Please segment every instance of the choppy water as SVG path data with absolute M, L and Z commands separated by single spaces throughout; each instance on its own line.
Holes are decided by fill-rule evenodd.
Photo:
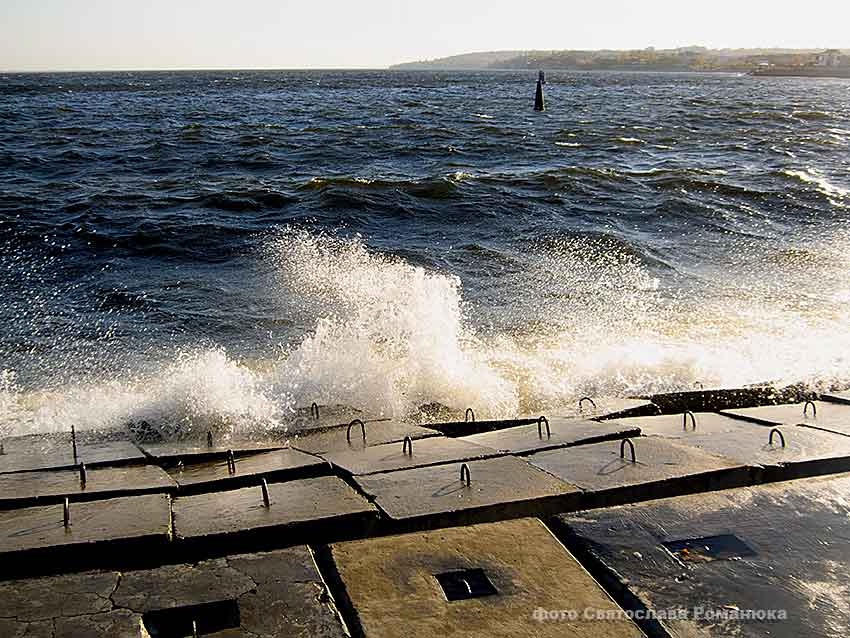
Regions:
M 0 429 L 16 432 L 111 426 L 139 418 L 190 427 L 211 422 L 239 428 L 283 421 L 293 406 L 331 400 L 402 415 L 431 400 L 496 416 L 545 409 L 583 395 L 614 395 L 771 381 L 826 386 L 850 384 L 850 172 L 850 81 L 765 79 L 728 76 L 549 73 L 546 114 L 531 113 L 534 73 L 222 72 L 0 75 Z

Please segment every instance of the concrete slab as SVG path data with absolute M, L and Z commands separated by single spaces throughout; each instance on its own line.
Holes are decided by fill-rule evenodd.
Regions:
M 824 638 L 850 635 L 850 616 L 847 612 L 847 575 L 850 567 L 850 479 L 845 474 L 839 478 L 817 478 L 661 500 L 557 517 L 558 533 L 572 551 L 620 603 L 630 609 L 682 610 L 687 617 L 660 619 L 654 625 L 655 634 L 684 638 L 702 637 L 779 638 Z M 766 619 L 766 611 L 785 610 L 785 618 Z M 762 620 L 751 611 L 762 611 Z
M 633 418 L 619 418 L 614 421 L 625 427 L 639 428 L 643 436 L 658 435 L 670 438 L 688 438 L 694 435 L 707 434 L 719 434 L 738 431 L 746 431 L 752 427 L 734 418 L 711 412 L 699 412 L 693 414 L 693 419 L 684 413 Z
M 242 543 L 261 543 L 269 539 L 279 543 L 299 539 L 322 537 L 334 537 L 338 534 L 365 533 L 376 520 L 377 510 L 343 481 L 335 477 L 322 477 L 283 483 L 268 484 L 270 506 L 265 508 L 260 485 L 231 491 L 176 498 L 173 504 L 175 536 L 187 545 L 218 548 L 238 537 Z
M 0 554 L 7 574 L 19 570 L 25 573 L 34 569 L 59 566 L 65 563 L 87 562 L 94 563 L 113 554 L 145 550 L 154 551 L 165 546 L 170 539 L 170 498 L 162 493 L 71 504 L 68 528 L 63 525 L 63 505 L 50 505 L 0 512 Z
M 530 463 L 563 480 L 576 485 L 587 492 L 582 499 L 583 507 L 595 507 L 607 504 L 643 500 L 678 494 L 744 485 L 750 482 L 750 469 L 740 464 L 660 437 L 640 437 L 633 440 L 636 462 L 632 461 L 629 447 L 617 442 L 609 442 L 542 452 L 526 457 Z M 625 458 L 620 456 L 624 450 Z
M 571 405 L 563 406 L 550 411 L 554 418 L 604 419 L 622 417 L 632 417 L 658 414 L 658 407 L 647 399 L 605 397 L 587 397 Z
M 312 477 L 330 473 L 330 466 L 320 458 L 292 449 L 280 450 L 235 457 L 235 471 L 231 473 L 227 459 L 223 459 L 182 464 L 167 469 L 168 473 L 177 484 L 181 495 L 226 489 L 234 489 L 241 486 L 256 485 L 261 478 L 278 481 Z
M 353 475 L 363 475 L 456 462 L 496 457 L 500 453 L 492 449 L 464 441 L 445 437 L 430 437 L 413 442 L 396 443 L 366 447 L 361 449 L 327 454 L 323 456 L 327 461 Z
M 469 421 L 455 421 L 428 423 L 427 427 L 435 430 L 448 437 L 463 437 L 485 432 L 489 432 L 536 423 L 540 416 L 532 417 L 521 417 L 513 419 L 493 420 L 475 420 L 473 416 Z
M 821 401 L 814 401 L 814 411 L 811 405 L 805 406 L 801 403 L 797 404 L 788 404 L 745 409 L 724 411 L 726 415 L 764 425 L 774 426 L 779 425 L 802 425 L 813 428 L 825 430 L 850 436 L 850 405 L 846 405 Z M 804 414 L 804 407 L 808 408 Z
M 639 436 L 641 432 L 638 427 L 624 426 L 617 422 L 601 422 L 576 419 L 554 418 L 549 420 L 549 428 L 544 424 L 529 425 L 473 435 L 461 440 L 485 446 L 504 452 L 521 455 L 544 450 L 561 448 Z
M 348 426 L 346 425 L 316 432 L 296 433 L 289 439 L 290 447 L 309 453 L 322 455 L 326 453 L 339 452 L 362 449 L 364 445 L 363 434 L 358 425 L 351 429 L 349 442 Z M 409 435 L 414 441 L 430 437 L 440 436 L 439 432 L 431 429 L 394 421 L 366 422 L 364 428 L 366 433 L 365 446 L 370 446 L 401 442 Z
M 473 637 L 510 636 L 636 638 L 643 635 L 573 557 L 537 519 L 519 520 L 364 540 L 333 545 L 329 552 L 346 592 L 346 608 L 351 612 L 358 634 L 374 638 L 395 638 L 399 635 Z M 492 587 L 490 595 L 449 601 L 437 575 L 480 569 Z M 574 608 L 580 615 L 588 608 L 621 616 L 611 622 L 593 622 L 582 619 L 549 621 L 539 611 L 561 609 Z
M 115 606 L 130 610 L 141 616 L 149 630 L 158 619 L 170 620 L 172 624 L 195 617 L 201 634 L 224 635 L 243 638 L 302 637 L 342 637 L 346 635 L 333 602 L 307 547 L 300 546 L 274 552 L 235 556 L 192 564 L 168 566 L 155 569 L 124 573 L 111 598 Z M 237 610 L 236 614 L 220 613 L 222 604 Z
M 289 432 L 317 432 L 342 426 L 346 426 L 354 420 L 359 419 L 366 423 L 386 421 L 392 420 L 382 415 L 364 411 L 343 405 L 314 405 L 313 406 L 297 408 L 295 414 L 289 423 Z
M 144 462 L 145 458 L 140 449 L 131 442 L 125 433 L 113 432 L 77 432 L 76 441 L 77 456 L 75 460 L 71 433 L 63 433 L 36 435 L 28 435 L 3 439 L 0 457 L 0 473 L 66 468 L 72 467 L 82 462 L 91 467 L 101 465 L 119 465 Z
M 85 485 L 81 481 L 80 470 L 62 470 L 23 472 L 8 474 L 0 474 L 0 509 L 8 509 L 63 502 L 66 496 L 74 502 L 159 492 L 169 492 L 176 489 L 176 483 L 158 466 L 144 466 L 110 467 L 87 469 Z
M 790 388 L 780 389 L 768 384 L 755 386 L 738 388 L 702 389 L 683 392 L 663 393 L 649 397 L 660 409 L 662 413 L 679 413 L 689 410 L 693 412 L 716 412 L 722 410 L 743 408 L 794 401 L 799 395 L 797 388 Z
M 255 441 L 238 439 L 236 440 L 220 441 L 216 444 L 209 446 L 206 441 L 188 440 L 182 441 L 151 443 L 139 443 L 140 447 L 148 457 L 164 465 L 172 465 L 178 462 L 191 462 L 225 457 L 231 449 L 237 455 L 272 451 L 285 448 L 285 443 L 281 441 L 273 442 L 269 440 Z
M 850 437 L 813 429 L 792 426 L 773 429 L 747 424 L 744 429 L 724 433 L 698 434 L 683 438 L 679 442 L 738 463 L 760 467 L 755 475 L 756 482 L 793 479 L 821 474 L 850 471 Z
M 850 391 L 843 392 L 839 392 L 826 394 L 821 395 L 822 399 L 829 402 L 838 403 L 848 405 L 850 405 Z
M 574 486 L 557 479 L 515 457 L 501 457 L 492 459 L 468 462 L 470 484 L 461 481 L 461 464 L 451 464 L 411 469 L 388 473 L 355 477 L 355 483 L 393 520 L 409 524 L 412 528 L 485 521 L 529 515 L 536 512 L 566 511 L 577 504 L 580 491 Z

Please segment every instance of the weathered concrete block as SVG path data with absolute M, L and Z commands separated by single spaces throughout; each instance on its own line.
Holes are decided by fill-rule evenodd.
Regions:
M 729 410 L 722 413 L 729 416 L 769 426 L 784 425 L 801 425 L 812 428 L 819 429 L 850 436 L 850 405 L 816 401 L 814 405 L 796 404 L 789 404 L 737 410 Z
M 706 637 L 775 638 L 825 638 L 850 634 L 845 576 L 850 566 L 850 477 L 810 479 L 668 499 L 559 516 L 561 538 L 591 572 L 627 608 L 658 612 L 683 611 L 686 618 L 661 618 L 653 625 L 654 635 L 668 635 L 678 638 Z M 774 620 L 766 619 L 767 611 L 774 612 Z M 785 611 L 785 619 L 777 618 L 777 611 Z
M 79 432 L 76 436 L 76 445 L 77 457 L 75 458 L 71 432 L 29 435 L 2 439 L 2 454 L 0 454 L 0 473 L 67 468 L 83 463 L 91 467 L 102 465 L 119 465 L 144 462 L 145 458 L 141 450 L 132 443 L 124 432 Z
M 607 397 L 594 397 L 584 399 L 571 405 L 563 406 L 551 411 L 554 418 L 607 420 L 613 418 L 623 418 L 658 414 L 659 408 L 648 399 L 638 399 Z
M 417 440 L 440 435 L 438 431 L 394 421 L 376 421 L 365 423 L 362 431 L 358 424 L 349 431 L 348 425 L 317 431 L 296 432 L 289 440 L 290 444 L 293 448 L 309 453 L 321 455 L 333 452 L 341 452 L 361 449 L 366 446 L 372 446 L 398 442 L 400 444 L 408 435 L 412 440 Z M 365 429 L 365 444 L 362 436 Z
M 293 449 L 283 449 L 275 451 L 236 457 L 232 473 L 226 459 L 184 464 L 169 468 L 167 473 L 178 485 L 181 494 L 191 494 L 214 490 L 233 489 L 242 486 L 257 484 L 262 477 L 269 481 L 276 480 L 306 478 L 329 473 L 330 468 L 326 462 L 319 458 Z
M 355 450 L 325 454 L 322 458 L 354 475 L 364 475 L 446 463 L 450 462 L 474 460 L 499 456 L 498 452 L 492 449 L 464 441 L 445 437 L 431 437 L 415 441 L 371 446 Z
M 643 636 L 637 627 L 624 617 L 608 622 L 590 622 L 582 619 L 549 621 L 539 611 L 572 608 L 580 613 L 589 608 L 617 614 L 622 612 L 564 547 L 535 518 L 333 544 L 330 554 L 345 590 L 345 604 L 359 632 L 369 638 L 395 638 L 402 635 L 480 637 L 502 636 L 636 637 Z M 471 593 L 484 595 L 448 600 L 438 575 L 471 574 L 471 570 L 482 570 L 475 578 L 485 580 L 492 587 L 483 592 L 483 582 L 466 583 Z
M 260 486 L 244 488 L 236 490 L 176 498 L 173 505 L 175 536 L 189 545 L 213 548 L 224 548 L 231 539 L 240 538 L 245 544 L 260 543 L 272 539 L 279 543 L 289 541 L 298 542 L 310 535 L 321 537 L 333 537 L 338 534 L 362 534 L 369 530 L 376 520 L 377 510 L 340 479 L 335 477 L 321 477 L 311 479 L 269 484 L 270 507 L 265 507 Z
M 586 491 L 582 501 L 587 508 L 606 504 L 659 498 L 670 495 L 745 485 L 750 481 L 750 470 L 741 464 L 658 437 L 641 437 L 632 440 L 635 450 L 635 461 L 631 460 L 630 447 L 616 441 L 541 452 L 527 457 L 529 462 L 551 474 Z
M 147 550 L 155 551 L 164 547 L 170 541 L 170 498 L 162 493 L 71 504 L 68 528 L 63 525 L 63 505 L 50 505 L 0 512 L 0 556 L 8 573 L 20 571 L 24 573 L 41 569 L 59 569 L 65 564 L 95 564 L 112 556 Z
M 366 494 L 373 498 L 377 505 L 393 519 L 417 527 L 475 522 L 528 515 L 530 512 L 553 511 L 566 511 L 577 504 L 580 490 L 573 485 L 563 482 L 515 457 L 501 457 L 485 460 L 469 462 L 469 485 L 461 479 L 461 464 L 449 464 L 355 477 L 357 483 Z
M 694 435 L 707 434 L 718 434 L 745 431 L 751 428 L 747 424 L 743 424 L 734 418 L 711 412 L 699 412 L 692 415 L 683 413 L 632 418 L 619 418 L 614 421 L 624 427 L 639 428 L 641 433 L 645 436 L 658 435 L 668 438 L 688 438 Z
M 140 443 L 140 448 L 148 455 L 159 463 L 166 465 L 172 465 L 178 462 L 195 462 L 225 457 L 229 451 L 239 455 L 267 452 L 282 449 L 287 446 L 282 442 L 239 440 L 221 441 L 209 447 L 205 441 L 183 441 L 152 443 Z
M 81 475 L 79 469 L 25 472 L 6 474 L 0 474 L 0 509 L 7 509 L 62 502 L 66 496 L 73 501 L 82 501 L 176 490 L 176 483 L 158 466 L 140 466 L 87 468 L 85 485 L 81 481 Z
M 823 400 L 825 401 L 842 404 L 850 405 L 850 390 L 845 392 L 840 392 L 832 393 L 821 395 Z
M 504 452 L 522 455 L 534 452 L 632 437 L 641 435 L 638 428 L 616 422 L 605 422 L 560 418 L 549 419 L 548 430 L 545 424 L 540 423 L 478 434 L 463 438 L 463 440 L 495 449 Z

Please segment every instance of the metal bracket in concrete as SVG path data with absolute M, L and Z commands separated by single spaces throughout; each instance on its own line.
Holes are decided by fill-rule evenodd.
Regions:
M 402 634 L 413 636 L 456 636 L 475 637 L 508 636 L 637 638 L 643 635 L 551 533 L 536 518 L 493 523 L 335 544 L 328 549 L 325 562 L 333 569 L 333 580 L 341 590 L 340 605 L 355 636 L 394 638 Z M 457 573 L 456 588 L 471 593 L 449 601 L 441 581 Z M 576 618 L 548 616 L 550 610 L 576 609 Z M 601 616 L 610 615 L 612 620 L 588 620 L 584 615 L 585 609 L 596 609 Z
M 109 467 L 86 469 L 86 479 L 84 484 L 81 478 L 81 473 L 78 469 L 23 472 L 7 474 L 0 474 L 0 509 L 8 509 L 63 502 L 65 497 L 76 502 L 161 492 L 172 492 L 176 490 L 177 484 L 159 466 L 144 466 Z
M 515 457 L 508 456 L 466 463 L 469 478 L 461 476 L 461 465 L 456 463 L 418 468 L 387 473 L 354 477 L 355 483 L 393 520 L 401 524 L 399 529 L 424 529 L 447 525 L 465 524 L 532 515 L 556 511 L 568 511 L 577 505 L 580 493 L 579 489 L 544 472 Z
M 846 604 L 845 574 L 850 570 L 850 478 L 843 475 L 687 496 L 559 516 L 552 520 L 557 535 L 624 608 L 635 611 L 683 610 L 683 617 L 668 615 L 652 626 L 642 626 L 649 635 L 760 638 L 764 636 L 822 638 L 850 635 L 850 617 L 842 611 Z M 697 551 L 681 551 L 706 538 Z M 716 537 L 726 537 L 730 540 L 714 548 Z
M 495 457 L 501 455 L 495 450 L 461 440 L 444 437 L 432 437 L 414 441 L 408 437 L 401 443 L 396 443 L 373 446 L 355 450 L 325 454 L 322 458 L 353 475 L 364 475 L 448 463 Z
M 270 545 L 290 545 L 324 538 L 355 537 L 369 533 L 377 520 L 377 510 L 343 481 L 335 477 L 321 477 L 268 485 L 270 505 L 265 507 L 259 479 L 256 486 L 231 491 L 179 497 L 173 501 L 174 527 L 177 540 L 190 549 L 221 554 L 226 554 L 238 539 L 242 549 L 253 549 Z
M 551 474 L 584 490 L 581 507 L 597 507 L 615 503 L 632 502 L 686 493 L 747 485 L 752 481 L 750 467 L 659 437 L 641 437 L 633 440 L 636 462 L 622 454 L 620 443 L 610 442 L 540 452 L 527 457 L 529 462 Z
M 57 570 L 66 565 L 96 565 L 117 555 L 138 552 L 156 552 L 164 548 L 170 540 L 170 498 L 163 493 L 70 504 L 67 528 L 63 523 L 63 505 L 50 505 L 0 512 L 0 558 L 4 564 L 3 578 L 18 573 L 28 573 L 42 569 Z
M 523 455 L 539 451 L 594 443 L 640 435 L 640 429 L 620 422 L 605 422 L 560 418 L 554 418 L 543 422 L 539 422 L 534 425 L 522 426 L 464 437 L 463 440 L 513 454 Z
M 167 469 L 168 473 L 177 484 L 181 495 L 185 495 L 224 489 L 231 489 L 259 483 L 260 478 L 271 480 L 289 480 L 326 475 L 331 471 L 329 465 L 317 457 L 292 449 L 282 449 L 274 451 L 242 456 L 234 456 L 232 465 L 228 458 L 196 463 L 184 463 Z

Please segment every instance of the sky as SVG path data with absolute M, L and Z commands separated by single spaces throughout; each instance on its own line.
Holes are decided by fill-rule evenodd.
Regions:
M 36 71 L 41 70 L 280 68 L 382 68 L 392 64 L 474 51 L 543 49 L 660 48 L 694 45 L 717 47 L 850 48 L 850 1 L 846 0 L 715 0 L 696 2 L 689 0 L 548 0 L 532 2 L 497 0 L 313 0 L 0 0 L 0 70 Z

